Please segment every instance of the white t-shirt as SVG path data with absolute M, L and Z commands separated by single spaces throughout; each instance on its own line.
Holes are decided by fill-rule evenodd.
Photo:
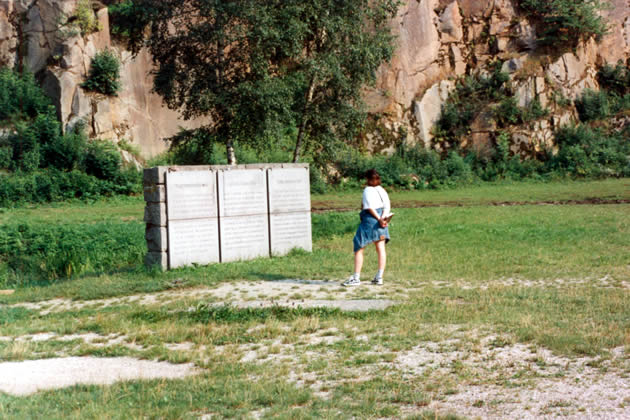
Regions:
M 390 213 L 391 207 L 390 201 L 387 193 L 383 187 L 379 186 L 373 187 L 369 186 L 364 189 L 362 199 L 362 209 L 378 209 L 383 208 L 383 215 L 387 215 Z

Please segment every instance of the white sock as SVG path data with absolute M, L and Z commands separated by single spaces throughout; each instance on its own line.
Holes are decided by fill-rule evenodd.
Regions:
M 357 280 L 360 280 L 360 273 L 355 272 L 354 274 L 354 278 Z
M 379 269 L 377 272 L 376 276 L 374 277 L 378 278 L 382 278 L 383 276 L 384 270 Z

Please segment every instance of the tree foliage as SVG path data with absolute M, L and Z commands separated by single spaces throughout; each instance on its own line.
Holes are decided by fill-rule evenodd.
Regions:
M 277 0 L 130 0 L 126 0 L 125 7 L 117 8 L 120 32 L 127 34 L 130 47 L 135 52 L 146 46 L 155 60 L 154 88 L 170 108 L 181 110 L 185 118 L 208 117 L 213 122 L 202 128 L 204 136 L 178 136 L 177 141 L 192 141 L 199 138 L 223 141 L 230 150 L 235 142 L 264 147 L 264 139 L 284 131 L 289 126 L 297 127 L 296 161 L 305 147 L 320 152 L 336 141 L 353 137 L 365 117 L 360 94 L 361 87 L 372 80 L 379 65 L 390 57 L 393 50 L 388 21 L 396 13 L 396 0 L 299 0 L 288 2 Z M 228 160 L 233 163 L 234 151 L 228 151 Z
M 538 35 L 538 42 L 544 46 L 552 46 L 556 48 L 560 45 L 575 47 L 579 41 L 588 39 L 592 37 L 602 37 L 607 31 L 607 24 L 600 12 L 606 7 L 606 3 L 601 0 L 519 0 L 520 7 L 537 23 Z

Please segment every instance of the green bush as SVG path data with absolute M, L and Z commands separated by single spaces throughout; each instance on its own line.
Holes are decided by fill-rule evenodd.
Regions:
M 100 179 L 114 179 L 119 173 L 122 161 L 119 153 L 113 143 L 106 141 L 93 141 L 88 144 L 83 164 L 86 173 L 94 176 Z
M 580 120 L 586 122 L 586 121 L 597 120 L 608 118 L 611 114 L 611 108 L 609 96 L 606 91 L 594 91 L 590 89 L 586 89 L 582 94 L 582 96 L 574 101 L 575 105 L 580 117 Z
M 598 72 L 598 80 L 602 88 L 611 92 L 613 92 L 619 96 L 623 96 L 630 93 L 630 69 L 621 63 L 619 63 L 614 67 L 608 64 L 604 65 Z
M 26 72 L 19 74 L 7 68 L 0 68 L 0 125 L 4 125 L 10 120 L 23 119 L 21 118 L 31 119 L 41 114 L 55 115 L 55 111 L 49 99 L 38 86 L 32 73 Z
M 593 37 L 600 38 L 607 32 L 607 23 L 600 13 L 606 6 L 606 2 L 599 0 L 519 0 L 519 5 L 526 13 L 530 19 L 537 23 L 537 31 L 539 44 L 557 49 L 558 46 L 575 47 L 579 41 Z
M 79 0 L 76 7 L 74 14 L 76 24 L 80 29 L 82 34 L 85 35 L 101 30 L 101 27 L 94 12 L 93 4 L 92 0 Z
M 149 8 L 144 8 L 139 14 L 138 9 L 141 5 L 134 4 L 132 0 L 123 0 L 109 5 L 108 10 L 110 22 L 111 33 L 118 38 L 125 38 L 140 39 L 143 31 L 146 26 L 144 23 L 147 22 L 152 10 Z
M 538 98 L 535 98 L 529 105 L 527 108 L 522 111 L 522 120 L 525 122 L 533 121 L 548 117 L 550 113 L 549 109 L 543 107 Z
M 26 286 L 45 283 L 93 272 L 108 272 L 141 266 L 146 249 L 144 234 L 144 224 L 137 222 L 132 223 L 105 223 L 70 225 L 48 225 L 12 224 L 0 226 L 0 287 Z
M 86 81 L 81 86 L 86 89 L 111 96 L 116 96 L 120 88 L 120 76 L 119 72 L 120 66 L 119 60 L 113 52 L 109 50 L 104 50 L 96 54 L 92 60 L 89 74 Z
M 12 207 L 30 203 L 42 203 L 68 200 L 73 199 L 96 199 L 102 196 L 111 196 L 119 194 L 139 194 L 142 190 L 142 184 L 141 173 L 133 168 L 124 169 L 119 171 L 112 180 L 102 180 L 78 170 L 62 171 L 52 168 L 26 173 L 21 172 L 9 175 L 0 175 L 0 207 Z
M 12 148 L 9 146 L 0 146 L 0 169 L 9 169 L 11 165 L 12 160 L 13 152 Z
M 500 127 L 504 127 L 520 123 L 522 120 L 523 114 L 521 109 L 519 108 L 517 99 L 514 97 L 505 97 L 501 102 L 494 110 L 494 118 L 497 122 Z
M 507 120 L 502 119 L 501 123 L 508 124 L 510 119 L 520 120 L 520 111 L 517 107 L 509 83 L 509 74 L 501 71 L 501 62 L 497 61 L 491 65 L 491 72 L 487 75 L 467 76 L 457 82 L 456 87 L 442 107 L 441 113 L 433 129 L 434 139 L 438 142 L 445 142 L 456 143 L 459 138 L 467 134 L 474 119 L 492 103 L 501 102 L 500 108 L 505 107 L 511 112 L 517 112 L 507 116 Z M 496 112 L 495 116 L 502 115 Z
M 58 136 L 51 141 L 45 144 L 43 154 L 46 165 L 61 170 L 70 170 L 77 169 L 83 160 L 86 153 L 87 141 L 86 136 L 81 132 L 73 132 L 62 136 Z
M 576 126 L 562 128 L 556 134 L 556 142 L 559 148 L 558 154 L 550 159 L 548 166 L 550 170 L 583 177 L 630 176 L 630 142 L 620 133 L 615 134 L 607 133 L 600 129 L 593 129 L 585 125 L 581 124 Z

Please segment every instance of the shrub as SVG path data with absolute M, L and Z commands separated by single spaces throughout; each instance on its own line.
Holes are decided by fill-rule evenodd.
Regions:
M 549 116 L 550 112 L 549 109 L 543 107 L 538 98 L 535 98 L 529 105 L 522 113 L 522 118 L 524 122 L 533 121 Z
M 88 144 L 83 164 L 86 173 L 94 176 L 100 179 L 114 179 L 119 173 L 122 161 L 119 153 L 113 143 L 106 141 L 93 141 Z
M 118 59 L 112 51 L 108 50 L 104 50 L 96 54 L 92 60 L 89 74 L 87 79 L 81 86 L 88 90 L 93 91 L 112 96 L 116 96 L 120 88 L 119 72 L 120 64 Z
M 619 62 L 615 67 L 607 64 L 598 70 L 598 80 L 602 88 L 615 93 L 620 96 L 630 93 L 630 69 Z
M 594 129 L 582 124 L 575 126 L 562 128 L 556 134 L 556 139 L 559 149 L 558 154 L 549 161 L 549 168 L 554 171 L 567 172 L 575 176 L 590 177 L 617 176 L 630 176 L 630 144 L 623 135 L 606 133 L 600 129 Z
M 108 5 L 108 10 L 110 22 L 110 26 L 112 34 L 120 38 L 130 38 L 137 39 L 142 38 L 141 34 L 146 26 L 142 24 L 147 21 L 152 10 L 146 8 L 140 13 L 138 13 L 139 4 L 134 4 L 132 0 L 123 0 L 112 4 Z
M 590 89 L 587 89 L 583 92 L 581 97 L 575 100 L 575 105 L 580 117 L 580 120 L 586 122 L 586 121 L 597 120 L 608 118 L 611 114 L 611 109 L 609 97 L 606 91 L 594 91 Z
M 0 169 L 9 169 L 12 161 L 13 149 L 9 146 L 3 146 L 5 147 L 0 147 Z
M 8 122 L 3 120 L 13 120 L 23 118 L 34 118 L 40 114 L 56 114 L 49 99 L 38 86 L 32 73 L 26 72 L 19 74 L 7 68 L 0 68 L 0 124 L 4 125 Z
M 518 103 L 516 97 L 505 97 L 501 102 L 494 110 L 494 118 L 497 122 L 500 127 L 505 127 L 509 125 L 517 124 L 522 121 L 523 114 L 522 110 L 518 107 Z
M 506 101 L 513 96 L 509 84 L 509 74 L 502 72 L 500 62 L 496 62 L 491 65 L 491 71 L 489 75 L 482 75 L 468 76 L 458 81 L 456 88 L 449 96 L 448 100 L 442 107 L 441 113 L 433 129 L 435 141 L 440 142 L 453 142 L 469 132 L 470 125 L 478 114 L 491 103 L 499 101 Z M 505 106 L 515 106 L 515 102 L 505 102 Z
M 73 132 L 62 136 L 58 136 L 52 141 L 46 144 L 43 152 L 46 165 L 62 170 L 69 170 L 76 169 L 83 160 L 86 152 L 87 143 L 86 136 L 80 132 Z
M 141 173 L 134 168 L 130 168 L 119 171 L 113 180 L 101 180 L 78 170 L 66 171 L 60 171 L 54 168 L 50 168 L 28 173 L 21 172 L 9 175 L 0 175 L 3 179 L 0 183 L 0 207 L 8 207 L 17 206 L 28 203 L 41 203 L 74 199 L 96 199 L 102 196 L 111 196 L 117 194 L 136 194 L 141 192 L 142 188 Z
M 119 149 L 126 151 L 136 158 L 137 159 L 141 159 L 141 151 L 138 145 L 134 145 L 125 139 L 121 139 L 118 143 L 117 145 Z
M 76 20 L 76 24 L 80 29 L 82 34 L 85 35 L 101 30 L 100 24 L 98 21 L 94 12 L 92 0 L 79 0 L 77 4 L 74 16 Z
M 571 48 L 576 46 L 579 41 L 593 37 L 600 38 L 607 32 L 607 25 L 600 13 L 605 7 L 605 2 L 598 0 L 519 0 L 520 6 L 533 21 L 537 22 L 538 44 L 557 48 L 559 44 Z

